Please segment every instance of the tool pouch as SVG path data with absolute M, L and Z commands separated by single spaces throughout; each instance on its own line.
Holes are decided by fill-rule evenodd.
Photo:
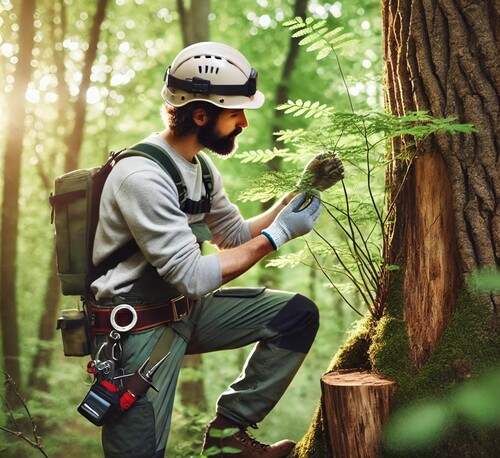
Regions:
M 66 356 L 74 356 L 78 357 L 85 356 L 90 354 L 90 344 L 88 322 L 83 311 L 76 309 L 67 309 L 62 311 L 62 315 L 57 322 L 57 329 L 61 329 L 61 333 L 62 337 L 64 354 Z

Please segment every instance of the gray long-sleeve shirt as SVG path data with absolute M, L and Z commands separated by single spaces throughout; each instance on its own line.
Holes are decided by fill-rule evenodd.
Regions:
M 128 157 L 118 161 L 106 181 L 100 203 L 100 217 L 96 233 L 93 255 L 93 261 L 96 265 L 133 237 L 141 250 L 92 283 L 92 289 L 97 300 L 105 300 L 129 292 L 148 264 L 152 264 L 162 278 L 188 296 L 194 299 L 221 287 L 221 268 L 216 253 L 203 256 L 189 225 L 204 220 L 212 232 L 212 243 L 223 249 L 238 245 L 250 239 L 249 225 L 241 216 L 236 206 L 229 201 L 225 194 L 221 177 L 213 162 L 205 155 L 214 177 L 212 208 L 208 214 L 188 215 L 180 210 L 178 193 L 173 180 L 156 162 L 142 157 Z M 191 163 L 176 153 L 159 134 L 153 134 L 143 141 L 159 146 L 171 156 L 180 172 L 186 187 L 186 196 L 197 202 L 204 193 L 200 162 Z

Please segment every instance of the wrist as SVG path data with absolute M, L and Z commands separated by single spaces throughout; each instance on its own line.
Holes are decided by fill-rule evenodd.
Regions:
M 270 233 L 265 230 L 264 230 L 260 233 L 266 237 L 273 248 L 274 250 L 278 250 L 278 246 Z

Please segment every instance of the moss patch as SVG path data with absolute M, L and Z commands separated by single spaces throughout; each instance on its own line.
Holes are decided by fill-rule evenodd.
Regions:
M 457 310 L 443 335 L 439 345 L 424 366 L 417 371 L 412 369 L 409 353 L 409 343 L 405 323 L 400 319 L 387 315 L 381 319 L 369 351 L 371 363 L 383 376 L 398 382 L 399 386 L 397 400 L 402 402 L 443 393 L 460 381 L 478 374 L 498 362 L 500 355 L 500 336 L 488 324 L 494 322 L 490 310 L 481 298 L 464 291 L 458 302 Z
M 371 336 L 374 331 L 374 326 L 375 322 L 370 315 L 356 322 L 354 330 L 350 334 L 345 343 L 339 349 L 329 365 L 327 372 L 344 369 L 352 369 L 367 370 L 371 368 L 368 353 L 371 343 Z
M 325 437 L 323 426 L 323 416 L 321 406 L 316 411 L 309 429 L 306 434 L 296 446 L 288 458 L 323 458 L 327 456 Z
M 384 377 L 398 382 L 395 410 L 401 407 L 414 404 L 417 400 L 446 398 L 451 388 L 496 366 L 500 358 L 500 336 L 493 326 L 494 317 L 484 298 L 464 290 L 457 301 L 457 309 L 441 339 L 438 347 L 434 351 L 428 361 L 418 370 L 412 366 L 405 323 L 401 318 L 401 307 L 393 307 L 396 316 L 391 315 L 388 308 L 385 315 L 379 322 L 368 353 L 373 368 Z M 500 442 L 497 431 L 493 432 L 471 425 L 461 423 L 453 426 L 448 436 L 430 450 L 421 451 L 400 456 L 431 456 L 436 457 L 459 456 L 500 456 Z M 384 452 L 384 456 L 399 456 L 392 454 Z M 493 449 L 497 455 L 488 455 Z M 460 454 L 449 455 L 456 452 Z

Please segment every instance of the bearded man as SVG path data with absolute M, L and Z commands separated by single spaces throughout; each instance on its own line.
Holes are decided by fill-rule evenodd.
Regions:
M 222 457 L 224 446 L 240 450 L 239 457 L 286 457 L 295 445 L 291 440 L 283 440 L 271 445 L 261 444 L 246 429 L 262 421 L 284 393 L 313 343 L 319 324 L 318 310 L 313 302 L 299 293 L 257 288 L 222 288 L 286 242 L 311 231 L 319 216 L 322 206 L 317 198 L 288 194 L 266 212 L 246 221 L 225 194 L 220 173 L 202 148 L 224 157 L 233 154 L 237 147 L 237 137 L 249 125 L 244 110 L 260 108 L 265 97 L 257 88 L 257 73 L 239 51 L 220 43 L 202 42 L 181 51 L 165 74 L 162 95 L 165 102 L 161 109 L 166 128 L 147 137 L 142 143 L 170 157 L 181 179 L 181 185 L 155 161 L 139 156 L 126 157 L 117 162 L 107 180 L 103 191 L 92 261 L 97 265 L 113 252 L 134 238 L 139 250 L 94 280 L 90 288 L 92 299 L 89 314 L 93 323 L 94 355 L 113 329 L 121 333 L 120 354 L 113 356 L 124 374 L 137 373 L 167 332 L 171 335 L 163 344 L 162 353 L 168 356 L 155 370 L 152 382 L 156 388 L 139 397 L 129 385 L 128 390 L 135 402 L 129 409 L 103 426 L 102 440 L 105 457 L 163 458 L 170 428 L 175 389 L 184 355 L 236 348 L 256 343 L 242 372 L 217 401 L 215 418 L 208 427 L 202 450 Z M 130 314 L 127 325 L 117 327 L 116 308 Z M 218 247 L 217 252 L 205 256 L 199 247 L 205 240 Z M 222 436 L 213 432 L 229 429 L 232 434 Z M 111 315 L 111 321 L 103 325 L 102 317 Z M 164 306 L 169 309 L 163 314 L 158 312 Z

